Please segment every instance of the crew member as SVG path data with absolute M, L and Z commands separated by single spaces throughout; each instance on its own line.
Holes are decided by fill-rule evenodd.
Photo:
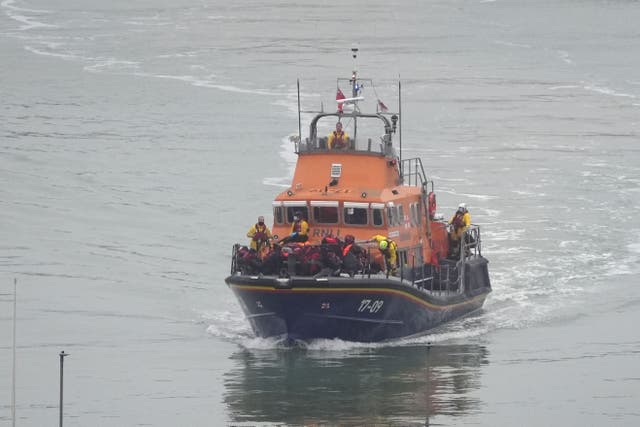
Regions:
M 471 224 L 471 219 L 465 203 L 460 203 L 458 209 L 453 216 L 449 222 L 452 226 L 452 230 L 450 233 L 451 239 L 455 241 L 460 241 L 461 237 Z
M 296 211 L 293 217 L 293 221 L 290 235 L 284 238 L 283 241 L 284 243 L 289 242 L 306 242 L 308 239 L 309 225 L 304 219 L 301 211 Z
M 344 149 L 348 148 L 349 144 L 349 137 L 347 133 L 342 130 L 342 123 L 337 121 L 335 130 L 329 134 L 328 139 L 328 145 L 329 149 Z
M 465 203 L 461 203 L 449 223 L 451 227 L 448 234 L 449 244 L 449 257 L 456 258 L 460 255 L 461 239 L 462 237 L 471 224 L 471 219 Z
M 397 246 L 395 242 L 382 235 L 376 235 L 371 238 L 370 242 L 377 242 L 379 251 L 382 253 L 385 259 L 386 269 L 387 273 L 395 275 L 397 271 Z
M 252 226 L 249 230 L 246 235 L 251 239 L 250 243 L 250 247 L 258 252 L 272 237 L 271 232 L 264 222 L 264 216 L 258 216 L 258 222 Z

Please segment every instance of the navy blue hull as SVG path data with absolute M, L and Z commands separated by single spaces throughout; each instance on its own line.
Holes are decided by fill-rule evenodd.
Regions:
M 479 309 L 490 291 L 490 287 L 481 287 L 469 292 L 429 293 L 394 278 L 354 278 L 334 277 L 319 279 L 308 277 L 284 278 L 247 276 L 239 275 L 228 276 L 226 281 L 237 297 L 256 335 L 262 337 L 279 337 L 295 340 L 306 340 L 322 338 L 337 338 L 348 341 L 375 342 L 421 334 L 443 323 Z

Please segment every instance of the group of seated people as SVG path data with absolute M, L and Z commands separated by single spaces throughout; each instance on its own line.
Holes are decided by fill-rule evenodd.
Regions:
M 258 217 L 258 222 L 249 229 L 246 236 L 251 239 L 249 246 L 239 247 L 236 253 L 236 268 L 245 274 L 328 275 L 338 275 L 343 272 L 352 275 L 365 271 L 373 273 L 384 271 L 395 276 L 397 272 L 397 244 L 386 236 L 377 235 L 368 241 L 377 243 L 382 260 L 377 257 L 372 261 L 367 251 L 356 244 L 354 236 L 346 235 L 344 241 L 333 237 L 325 237 L 320 245 L 308 245 L 309 225 L 302 216 L 302 212 L 296 211 L 293 216 L 293 221 L 290 234 L 274 244 L 271 232 L 264 222 L 264 217 Z M 460 256 L 461 240 L 465 235 L 465 257 L 470 255 L 469 248 L 476 244 L 464 233 L 471 226 L 471 219 L 465 203 L 461 203 L 450 221 L 449 244 L 448 258 L 456 259 Z M 286 272 L 282 271 L 286 264 Z
M 348 235 L 342 240 L 332 237 L 324 237 L 320 245 L 313 245 L 303 242 L 291 242 L 283 244 L 265 244 L 258 250 L 245 246 L 239 247 L 236 253 L 236 269 L 244 274 L 257 274 L 287 276 L 295 275 L 310 276 L 337 276 L 344 272 L 350 276 L 367 271 L 377 273 L 382 268 L 379 264 L 373 263 L 369 266 L 368 255 L 367 251 L 356 244 L 354 236 Z

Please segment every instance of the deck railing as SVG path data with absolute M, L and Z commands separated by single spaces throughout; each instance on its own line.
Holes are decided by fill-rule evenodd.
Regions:
M 438 265 L 424 264 L 416 267 L 414 259 L 409 266 L 406 261 L 401 263 L 398 269 L 399 277 L 402 281 L 431 294 L 442 295 L 457 293 L 461 294 L 465 292 L 465 280 L 466 264 L 472 260 L 481 256 L 481 244 L 480 227 L 472 224 L 463 234 L 458 247 L 451 251 L 448 257 L 440 260 Z M 361 278 L 370 277 L 378 272 L 378 268 L 374 268 L 371 251 L 366 250 L 360 270 L 348 272 L 339 267 L 330 269 L 329 275 L 341 273 L 348 273 L 351 277 L 356 276 Z M 306 274 L 301 272 L 296 273 L 298 265 L 305 262 L 292 254 L 289 259 L 281 258 L 279 266 L 270 274 L 281 275 L 287 275 Z M 248 271 L 249 266 L 244 263 L 239 254 L 242 245 L 235 244 L 232 251 L 231 268 L 231 274 L 241 273 L 254 275 L 260 273 Z M 336 250 L 330 245 L 316 245 L 325 251 L 330 249 L 338 255 L 342 250 Z M 328 265 L 322 265 L 320 270 L 325 272 Z M 321 260 L 316 260 L 311 263 L 323 262 Z M 292 265 L 291 260 L 295 260 Z M 321 275 L 325 273 L 317 273 Z

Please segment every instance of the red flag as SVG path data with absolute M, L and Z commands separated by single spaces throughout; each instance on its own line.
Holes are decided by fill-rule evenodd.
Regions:
M 378 99 L 378 105 L 381 111 L 384 112 L 388 112 L 388 108 L 387 107 L 382 101 Z
M 346 98 L 340 89 L 338 87 L 336 97 L 336 101 L 338 101 Z M 342 103 L 338 103 L 338 112 L 342 113 L 343 111 L 343 105 Z

